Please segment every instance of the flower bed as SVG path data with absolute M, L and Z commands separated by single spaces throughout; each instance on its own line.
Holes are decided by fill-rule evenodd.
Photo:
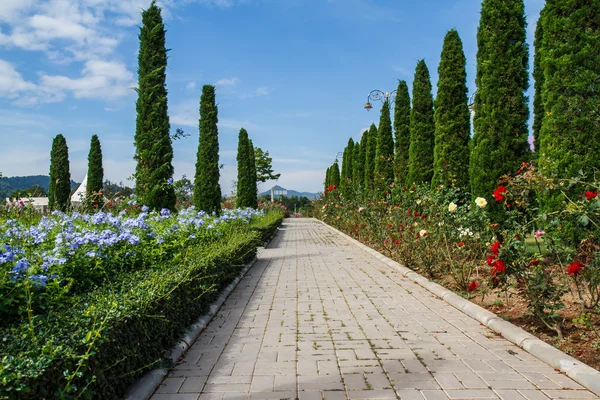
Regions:
M 272 232 L 281 221 L 283 215 L 250 210 L 230 210 L 217 217 L 186 209 L 174 216 L 167 212 L 151 213 L 143 207 L 139 213 L 68 215 L 59 213 L 39 218 L 8 218 L 0 230 L 0 293 L 2 300 L 0 327 L 2 362 L 0 366 L 0 398 L 119 398 L 127 386 L 144 372 L 162 362 L 165 350 L 169 349 L 187 327 L 203 313 L 222 287 L 228 284 L 255 255 L 256 247 L 262 243 L 266 232 Z
M 313 212 L 315 216 L 412 269 L 416 270 L 484 306 L 493 307 L 494 311 L 596 368 L 600 368 L 600 244 L 600 201 L 597 196 L 597 183 L 585 183 L 582 178 L 554 182 L 539 175 L 533 166 L 525 165 L 516 175 L 505 179 L 489 197 L 471 200 L 469 194 L 454 188 L 441 188 L 432 191 L 430 187 L 392 188 L 384 194 L 368 196 L 358 193 L 346 200 L 335 187 L 327 190 L 325 196 L 316 203 Z M 563 211 L 542 212 L 533 194 L 566 189 L 582 194 L 575 199 L 565 198 Z

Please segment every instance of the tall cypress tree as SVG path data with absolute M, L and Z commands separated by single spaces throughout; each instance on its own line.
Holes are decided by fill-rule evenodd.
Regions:
M 137 113 L 135 139 L 136 152 L 134 157 L 137 162 L 136 173 L 136 195 L 140 203 L 155 209 L 167 208 L 172 210 L 175 208 L 176 198 L 173 186 L 166 182 L 172 178 L 174 172 L 172 164 L 173 154 L 167 105 L 166 73 L 167 61 L 167 50 L 165 46 L 165 32 L 160 9 L 153 0 L 149 8 L 142 12 L 142 24 L 139 35 L 140 45 L 138 60 L 138 82 L 136 108 Z
M 377 138 L 375 164 L 375 174 L 377 186 L 382 190 L 386 190 L 394 180 L 393 162 L 394 160 L 394 145 L 390 115 L 389 101 L 385 101 L 381 110 L 380 121 L 378 129 Z
M 252 140 L 249 139 L 249 162 L 250 170 L 251 184 L 250 185 L 251 189 L 250 193 L 252 194 L 251 199 L 251 206 L 249 207 L 256 209 L 258 206 L 258 184 L 256 162 L 256 158 L 255 149 Z
M 340 183 L 342 188 L 342 193 L 346 198 L 350 198 L 353 191 L 352 189 L 353 181 L 352 183 L 353 173 L 353 164 L 354 146 L 354 142 L 352 138 L 350 138 L 344 152 L 343 165 L 342 163 L 343 176 Z
M 48 196 L 49 210 L 57 210 L 66 212 L 69 206 L 70 200 L 70 190 L 71 192 L 70 182 L 71 178 L 70 173 L 70 165 L 68 155 L 68 148 L 66 140 L 62 134 L 58 134 L 53 140 L 50 158 L 50 172 L 49 170 L 50 179 Z
M 236 206 L 241 208 L 254 207 L 253 200 L 254 195 L 252 186 L 255 185 L 255 177 L 252 176 L 252 170 L 250 156 L 251 154 L 249 140 L 247 132 L 244 128 L 241 128 L 238 139 L 237 162 L 237 183 Z
M 534 120 L 533 124 L 534 150 L 536 154 L 539 154 L 540 147 L 539 138 L 543 120 L 545 113 L 542 97 L 542 93 L 544 80 L 544 73 L 541 62 L 542 56 L 542 52 L 543 20 L 544 9 L 542 9 L 541 13 L 536 25 L 534 44 L 534 58 L 533 67 L 534 89 L 534 99 L 533 104 Z
M 220 212 L 221 195 L 219 163 L 218 118 L 218 110 L 215 101 L 215 87 L 211 85 L 204 85 L 200 101 L 199 144 L 197 156 L 194 190 L 194 204 L 197 209 L 207 212 Z
M 348 148 L 347 145 L 344 149 L 342 159 L 341 175 L 340 180 L 340 189 L 343 193 L 345 190 L 346 183 L 348 165 L 346 161 L 348 152 Z
M 355 190 L 359 190 L 362 183 L 362 178 L 364 174 L 362 173 L 361 168 L 361 149 L 360 142 L 357 141 L 354 145 L 353 156 L 353 161 L 352 184 L 352 188 Z
M 596 0 L 548 0 L 541 19 L 542 29 L 541 61 L 544 77 L 542 97 L 545 114 L 540 133 L 540 168 L 546 175 L 561 178 L 570 178 L 578 176 L 580 169 L 591 180 L 593 171 L 600 169 L 600 125 L 599 120 L 600 98 L 600 3 Z M 542 208 L 549 211 L 563 208 L 564 195 L 560 194 L 542 197 Z M 575 197 L 580 196 L 581 192 L 565 189 L 565 194 Z
M 457 31 L 453 29 L 446 34 L 438 70 L 438 88 L 435 103 L 435 127 L 434 170 L 432 184 L 433 189 L 439 185 L 450 186 L 455 186 L 468 189 L 469 175 L 469 153 L 468 142 L 470 138 L 470 112 L 468 108 L 468 103 L 466 79 L 466 58 L 463 51 L 462 42 Z
M 420 60 L 417 65 L 413 83 L 412 108 L 411 115 L 410 130 L 409 166 L 406 184 L 422 183 L 431 182 L 433 169 L 434 131 L 435 133 L 434 119 L 433 100 L 431 92 L 432 88 L 429 71 L 424 60 Z
M 332 166 L 331 175 L 331 185 L 333 185 L 337 188 L 339 189 L 340 185 L 340 171 L 339 167 L 338 162 L 334 162 Z
M 327 190 L 328 190 L 328 188 L 331 184 L 331 167 L 326 168 L 326 172 L 324 184 L 324 189 Z
M 361 136 L 360 145 L 359 165 L 358 166 L 359 174 L 356 178 L 357 189 L 366 188 L 365 183 L 365 176 L 366 162 L 367 150 L 369 134 L 369 130 L 365 130 Z
M 367 136 L 365 156 L 364 169 L 364 189 L 367 190 L 373 189 L 374 182 L 375 164 L 377 141 L 377 127 L 372 123 L 368 132 Z
M 100 193 L 103 187 L 103 170 L 101 144 L 97 135 L 92 135 L 91 142 L 88 158 L 87 187 L 86 185 L 86 198 L 92 201 L 97 201 L 98 208 L 102 207 L 102 201 L 103 197 Z
M 411 109 L 409 91 L 406 81 L 399 81 L 397 90 L 394 114 L 395 151 L 394 170 L 397 182 L 401 185 L 405 184 L 408 172 L 410 140 L 410 119 Z
M 477 88 L 474 106 L 474 133 L 469 167 L 471 192 L 472 196 L 490 198 L 500 176 L 513 172 L 519 167 L 520 163 L 529 159 L 528 131 L 527 122 L 529 114 L 527 98 L 525 92 L 528 87 L 528 46 L 526 42 L 526 23 L 523 0 L 483 0 L 477 38 L 478 45 L 476 82 Z

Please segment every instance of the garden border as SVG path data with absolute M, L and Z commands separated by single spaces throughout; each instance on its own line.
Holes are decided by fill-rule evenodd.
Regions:
M 577 360 L 491 312 L 454 293 L 450 290 L 436 283 L 431 281 L 414 271 L 389 258 L 355 239 L 320 220 L 313 218 L 370 254 L 390 267 L 395 269 L 405 277 L 421 286 L 451 305 L 479 322 L 529 353 L 535 356 L 554 368 L 558 370 L 600 397 L 600 372 L 584 363 Z
M 223 305 L 229 296 L 256 262 L 261 251 L 259 247 L 257 256 L 245 266 L 235 279 L 220 293 L 218 298 L 211 304 L 208 312 L 200 317 L 195 323 L 190 326 L 179 342 L 172 348 L 170 353 L 167 358 L 172 360 L 174 366 L 194 343 Z M 170 369 L 164 368 L 158 368 L 150 371 L 145 374 L 128 388 L 124 396 L 123 400 L 148 400 L 162 383 L 168 374 Z M 272 236 L 267 239 L 261 249 L 265 249 L 280 229 L 278 226 Z

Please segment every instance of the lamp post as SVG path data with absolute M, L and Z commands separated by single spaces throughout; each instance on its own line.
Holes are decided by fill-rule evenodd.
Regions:
M 394 102 L 396 97 L 397 89 L 390 92 L 384 92 L 380 90 L 376 89 L 371 91 L 368 95 L 367 101 L 364 107 L 369 112 L 373 107 L 371 101 L 380 101 L 381 103 L 390 102 Z
M 336 155 L 334 163 L 338 163 L 338 159 L 342 157 L 343 157 L 343 152 L 338 152 Z

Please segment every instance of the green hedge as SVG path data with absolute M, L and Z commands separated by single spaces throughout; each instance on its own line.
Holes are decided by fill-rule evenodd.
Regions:
M 21 399 L 59 399 L 86 398 L 116 399 L 121 397 L 128 386 L 144 373 L 164 361 L 165 352 L 175 344 L 187 327 L 203 314 L 222 288 L 234 279 L 245 264 L 255 257 L 257 242 L 275 230 L 282 217 L 267 216 L 253 224 L 253 231 L 241 230 L 229 233 L 217 242 L 202 248 L 190 248 L 175 256 L 171 263 L 160 268 L 133 272 L 117 286 L 105 287 L 82 297 L 78 303 L 62 311 L 40 319 L 34 316 L 31 325 L 27 323 L 0 331 L 0 349 L 2 356 L 0 367 L 0 398 Z
M 250 224 L 249 228 L 254 231 L 259 233 L 261 242 L 263 243 L 270 239 L 276 232 L 278 227 L 280 226 L 284 218 L 284 214 L 285 213 L 281 212 L 272 211 L 261 218 L 253 220 Z

